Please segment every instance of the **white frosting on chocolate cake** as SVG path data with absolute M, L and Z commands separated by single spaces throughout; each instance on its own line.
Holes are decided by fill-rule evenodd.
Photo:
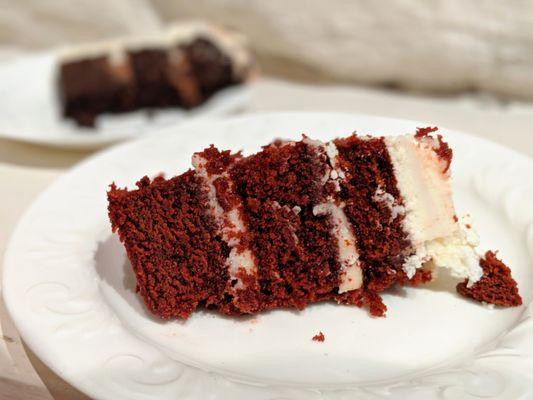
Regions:
M 384 138 L 392 162 L 398 187 L 402 197 L 405 211 L 403 222 L 403 229 L 408 235 L 413 247 L 414 254 L 406 258 L 403 268 L 410 279 L 420 267 L 449 268 L 454 276 L 469 279 L 469 286 L 479 280 L 483 273 L 479 263 L 479 257 L 475 250 L 477 243 L 476 235 L 471 228 L 467 229 L 468 222 L 458 223 L 453 204 L 449 173 L 446 169 L 446 165 L 434 150 L 439 143 L 430 138 L 416 139 L 410 135 Z
M 209 207 L 211 212 L 214 217 L 220 231 L 222 238 L 231 249 L 226 262 L 231 280 L 235 280 L 238 282 L 233 288 L 238 289 L 245 287 L 238 274 L 241 270 L 250 275 L 255 275 L 257 271 L 255 259 L 251 250 L 242 248 L 241 244 L 240 236 L 247 233 L 247 229 L 238 206 L 226 211 L 222 207 L 217 198 L 216 189 L 214 185 L 215 180 L 219 178 L 227 178 L 227 173 L 217 174 L 209 174 L 206 169 L 206 160 L 199 153 L 193 154 L 192 163 L 197 173 L 205 182 L 208 192 Z M 231 191 L 232 182 L 229 178 L 228 182 Z
M 339 287 L 339 294 L 358 289 L 362 287 L 363 283 L 363 277 L 354 233 L 343 209 L 345 205 L 336 201 L 333 197 L 329 196 L 325 203 L 316 205 L 313 209 L 313 215 L 329 215 L 332 226 L 332 235 L 335 239 L 337 243 L 338 259 L 341 269 Z M 304 143 L 314 147 L 318 154 L 322 155 L 326 158 L 328 165 L 322 184 L 329 182 L 333 182 L 338 192 L 340 189 L 340 180 L 345 179 L 345 174 L 338 164 L 338 150 L 333 142 L 324 143 L 320 141 L 304 138 Z
M 362 287 L 363 281 L 362 271 L 360 265 L 358 252 L 356 246 L 356 240 L 352 231 L 351 227 L 343 210 L 344 206 L 342 203 L 338 205 L 333 202 L 329 202 L 317 205 L 313 209 L 313 215 L 329 215 L 332 226 L 332 235 L 336 238 L 338 253 L 338 260 L 341 267 L 341 271 L 339 289 L 339 294 Z

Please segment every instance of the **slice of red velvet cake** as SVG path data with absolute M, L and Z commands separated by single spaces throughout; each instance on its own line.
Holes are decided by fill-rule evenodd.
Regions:
M 425 128 L 412 135 L 385 137 L 351 136 L 325 143 L 305 137 L 300 141 L 277 141 L 248 157 L 211 147 L 192 156 L 194 169 L 170 179 L 144 177 L 132 191 L 112 187 L 108 194 L 110 220 L 125 246 L 137 279 L 137 288 L 149 309 L 162 318 L 187 317 L 200 306 L 231 315 L 248 314 L 280 307 L 302 309 L 309 303 L 325 300 L 368 307 L 372 315 L 383 316 L 387 309 L 379 294 L 393 285 L 418 285 L 434 279 L 439 268 L 448 268 L 455 277 L 465 281 L 456 286 L 459 293 L 478 301 L 504 306 L 520 306 L 521 299 L 509 269 L 492 251 L 481 257 L 476 250 L 478 239 L 467 217 L 458 219 L 451 198 L 450 176 L 451 150 L 441 137 L 432 134 L 436 129 Z

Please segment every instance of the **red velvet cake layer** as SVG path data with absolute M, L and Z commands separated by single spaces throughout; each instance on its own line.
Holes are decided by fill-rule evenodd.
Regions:
M 212 146 L 202 152 L 196 153 L 193 157 L 198 176 L 202 176 L 203 184 L 213 191 L 209 209 L 207 212 L 215 218 L 217 225 L 217 233 L 231 249 L 225 267 L 229 272 L 225 301 L 215 306 L 219 311 L 225 314 L 251 314 L 262 308 L 258 296 L 259 287 L 255 265 L 257 261 L 255 255 L 250 251 L 252 237 L 245 230 L 249 223 L 247 216 L 244 211 L 242 200 L 236 191 L 235 186 L 228 172 L 237 160 L 242 158 L 240 154 L 232 154 L 228 151 L 220 151 Z M 243 260 L 238 258 L 247 252 L 252 256 L 250 261 L 254 267 L 251 271 L 246 270 L 247 265 L 230 265 Z M 237 227 L 237 222 L 242 221 L 243 227 Z M 233 219 L 228 217 L 231 213 L 235 213 Z M 236 259 L 231 258 L 232 251 Z
M 145 177 L 138 184 L 138 190 L 129 191 L 118 189 L 113 185 L 108 195 L 109 203 L 109 215 L 112 222 L 113 230 L 118 232 L 121 240 L 125 246 L 137 280 L 137 289 L 150 311 L 163 318 L 177 317 L 186 318 L 200 305 L 209 306 L 217 305 L 224 301 L 228 274 L 224 266 L 229 250 L 216 234 L 214 220 L 205 212 L 207 205 L 207 197 L 199 179 L 191 170 L 182 175 L 168 180 L 159 177 L 151 181 Z
M 327 166 L 324 159 L 318 157 L 314 148 L 303 142 L 280 144 L 265 147 L 263 151 L 244 159 L 233 166 L 231 173 L 237 192 L 242 199 L 250 233 L 252 250 L 257 258 L 259 290 L 258 295 L 260 309 L 267 309 L 279 307 L 293 307 L 301 309 L 308 303 L 335 296 L 338 285 L 338 274 L 339 266 L 336 260 L 336 251 L 331 234 L 331 227 L 327 217 L 313 215 L 313 207 L 324 200 L 326 193 L 326 188 L 322 182 Z

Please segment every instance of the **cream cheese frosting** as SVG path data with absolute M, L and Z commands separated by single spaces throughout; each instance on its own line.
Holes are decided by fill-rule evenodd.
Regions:
M 356 240 L 346 216 L 343 210 L 344 204 L 336 204 L 332 201 L 314 206 L 313 211 L 313 215 L 329 215 L 332 226 L 332 234 L 335 238 L 337 243 L 338 257 L 341 269 L 339 288 L 338 292 L 341 294 L 362 287 L 363 281 L 362 271 L 359 260 L 359 255 L 356 246 Z
M 453 276 L 460 278 L 468 278 L 470 285 L 478 281 L 483 274 L 476 249 L 478 242 L 477 235 L 472 228 L 469 216 L 459 221 L 456 216 L 453 204 L 449 172 L 435 151 L 436 141 L 425 138 L 418 140 L 411 135 L 386 137 L 385 142 L 392 162 L 398 187 L 403 199 L 404 213 L 403 228 L 412 244 L 414 253 L 405 259 L 403 269 L 409 278 L 413 277 L 417 269 L 424 267 L 449 268 Z

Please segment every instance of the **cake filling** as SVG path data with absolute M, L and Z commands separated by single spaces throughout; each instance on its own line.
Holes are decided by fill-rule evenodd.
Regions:
M 403 228 L 408 235 L 414 252 L 405 258 L 403 265 L 404 271 L 409 278 L 413 277 L 417 270 L 424 267 L 437 268 L 449 268 L 454 276 L 469 279 L 469 286 L 479 280 L 483 274 L 475 248 L 478 243 L 477 236 L 472 229 L 468 218 L 458 224 L 453 204 L 447 158 L 440 156 L 441 144 L 437 139 L 427 136 L 406 136 L 387 137 L 385 141 L 394 167 L 394 171 L 405 209 L 405 216 L 403 220 Z
M 363 277 L 357 249 L 355 236 L 348 220 L 344 212 L 345 203 L 336 201 L 334 194 L 327 195 L 326 202 L 316 205 L 313 209 L 314 215 L 328 215 L 332 224 L 331 233 L 336 240 L 338 253 L 338 258 L 341 268 L 339 276 L 339 284 L 338 293 L 341 294 L 349 291 L 358 289 L 363 286 Z M 313 146 L 318 153 L 326 155 L 327 161 L 330 167 L 326 172 L 322 180 L 324 184 L 331 183 L 335 193 L 340 191 L 340 182 L 346 177 L 338 163 L 338 151 L 333 141 L 326 144 L 322 142 L 305 138 L 304 141 L 309 145 Z
M 313 208 L 314 215 L 329 215 L 332 223 L 332 235 L 336 238 L 339 261 L 341 268 L 340 279 L 338 293 L 341 294 L 353 290 L 361 288 L 363 283 L 363 279 L 361 267 L 359 261 L 359 256 L 356 247 L 356 241 L 343 209 L 345 205 L 342 202 L 339 206 L 332 201 L 331 202 L 320 204 Z
M 480 280 L 483 274 L 483 271 L 480 265 L 480 256 L 475 249 L 479 244 L 479 237 L 472 227 L 471 217 L 467 215 L 458 220 L 458 228 L 452 235 L 427 241 L 417 248 L 416 253 L 408 257 L 405 262 L 404 268 L 414 270 L 424 267 L 432 269 L 437 268 L 447 268 L 451 270 L 451 275 L 457 278 L 468 278 L 467 287 L 471 287 L 476 282 Z
M 198 153 L 193 156 L 192 163 L 197 173 L 204 180 L 208 190 L 209 210 L 213 215 L 218 226 L 221 236 L 230 248 L 230 252 L 226 262 L 229 272 L 230 279 L 233 283 L 233 289 L 243 289 L 245 285 L 242 278 L 243 274 L 255 276 L 257 272 L 257 268 L 253 254 L 251 250 L 247 248 L 241 239 L 247 235 L 247 229 L 241 215 L 242 204 L 232 204 L 226 211 L 219 202 L 215 185 L 217 181 L 223 180 L 228 187 L 228 191 L 233 192 L 233 184 L 226 171 L 219 173 L 209 173 L 207 166 L 208 160 Z

